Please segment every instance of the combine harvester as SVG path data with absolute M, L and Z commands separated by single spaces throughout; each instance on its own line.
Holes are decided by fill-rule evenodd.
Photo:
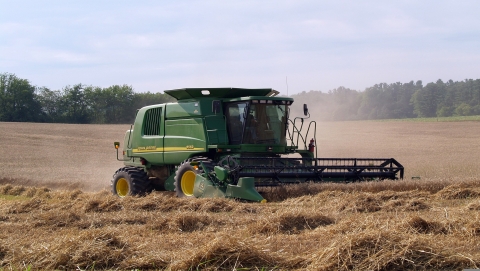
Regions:
M 256 187 L 274 186 L 310 182 L 351 182 L 403 178 L 404 167 L 393 158 L 317 158 L 315 147 L 316 143 L 316 124 L 313 120 L 307 124 L 304 118 L 289 119 L 289 107 L 293 102 L 293 98 L 276 96 L 278 92 L 271 89 L 205 88 L 185 88 L 187 89 L 168 90 L 164 92 L 177 99 L 177 103 L 158 104 L 141 108 L 137 113 L 134 124 L 125 134 L 123 146 L 123 158 L 119 158 L 118 150 L 120 146 L 119 142 L 114 143 L 117 153 L 117 159 L 124 162 L 125 166 L 116 171 L 112 180 L 112 192 L 121 197 L 144 194 L 156 190 L 175 191 L 178 197 L 226 197 L 261 202 L 267 202 L 257 191 Z M 309 117 L 308 108 L 304 104 L 304 115 Z M 306 133 L 302 134 L 302 128 L 306 128 Z M 293 155 L 295 158 L 284 157 Z

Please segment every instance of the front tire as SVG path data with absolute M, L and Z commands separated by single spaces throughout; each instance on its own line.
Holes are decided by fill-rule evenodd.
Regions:
M 141 169 L 133 167 L 124 167 L 116 171 L 111 182 L 112 189 L 112 193 L 120 197 L 140 195 L 146 194 L 152 191 L 153 187 L 146 173 Z
M 192 166 L 191 163 L 197 161 L 202 161 L 204 164 L 204 166 L 210 165 L 211 160 L 205 157 L 196 157 L 185 160 L 179 167 L 176 172 L 175 178 L 175 190 L 177 197 L 193 197 L 194 187 L 196 175 L 204 172 L 200 167 L 200 163 L 198 166 Z

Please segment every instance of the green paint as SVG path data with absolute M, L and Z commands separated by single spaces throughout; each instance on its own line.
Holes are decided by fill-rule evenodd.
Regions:
M 254 184 L 254 178 L 250 177 L 243 177 L 245 178 L 240 178 L 237 185 L 229 185 L 227 186 L 226 195 L 228 197 L 248 200 L 251 201 L 261 202 L 265 199 L 256 191 Z
M 208 170 L 211 164 L 216 165 L 226 156 L 262 158 L 257 162 L 267 173 L 272 171 L 274 166 L 283 165 L 296 166 L 294 174 L 301 171 L 303 166 L 312 164 L 313 153 L 306 150 L 308 142 L 306 141 L 315 136 L 316 122 L 305 125 L 308 134 L 313 123 L 312 133 L 305 136 L 299 135 L 304 123 L 302 118 L 301 127 L 297 127 L 294 120 L 288 120 L 289 106 L 293 103 L 293 98 L 270 95 L 277 92 L 271 89 L 205 88 L 190 88 L 164 91 L 178 100 L 176 103 L 170 103 L 147 106 L 138 110 L 132 129 L 125 133 L 121 160 L 125 165 L 144 169 L 150 177 L 156 176 L 155 184 L 164 183 L 165 190 L 174 191 L 176 168 L 188 159 L 202 157 L 209 160 L 204 166 L 200 161 L 194 187 L 194 197 L 221 197 L 236 198 L 254 201 L 262 201 L 263 197 L 255 190 L 255 179 L 251 177 L 239 178 L 231 167 L 224 164 Z M 293 163 L 281 160 L 272 165 L 267 158 L 276 158 L 281 159 L 281 155 L 299 153 L 304 160 Z M 297 178 L 296 182 L 308 181 L 308 179 L 284 174 L 286 178 Z M 148 188 L 150 179 L 141 179 L 138 183 L 146 183 Z M 256 177 L 252 172 L 256 173 L 255 169 L 248 174 Z M 278 179 L 276 175 L 268 178 Z M 248 161 L 242 163 L 247 166 Z M 139 178 L 138 174 L 132 177 Z M 144 188 L 137 187 L 139 191 Z M 292 132 L 287 134 L 287 129 Z

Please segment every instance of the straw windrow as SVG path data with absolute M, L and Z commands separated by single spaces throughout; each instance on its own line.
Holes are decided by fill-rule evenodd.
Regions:
M 357 185 L 358 190 L 335 188 L 313 195 L 301 195 L 282 201 L 264 204 L 246 203 L 223 199 L 180 199 L 161 192 L 155 192 L 145 197 L 116 198 L 106 191 L 93 193 L 76 190 L 53 190 L 5 185 L 0 185 L 0 267 L 18 269 L 29 266 L 35 269 L 130 269 L 153 270 L 161 269 L 180 270 L 196 269 L 209 270 L 259 269 L 270 270 L 391 270 L 413 269 L 450 270 L 465 268 L 478 268 L 480 264 L 480 216 L 478 209 L 480 195 L 472 192 L 477 190 L 475 180 L 469 183 L 447 185 L 433 194 L 428 188 L 424 190 L 363 192 L 367 188 Z M 375 191 L 374 184 L 368 183 L 368 190 Z

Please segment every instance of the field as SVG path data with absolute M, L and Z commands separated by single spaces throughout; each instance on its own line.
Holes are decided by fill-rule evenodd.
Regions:
M 163 269 L 174 270 L 403 270 L 460 270 L 468 268 L 480 268 L 480 121 L 401 122 L 395 121 L 359 121 L 318 123 L 317 143 L 319 157 L 394 157 L 406 167 L 406 179 L 399 181 L 388 181 L 353 184 L 308 184 L 263 192 L 270 202 L 266 204 L 247 203 L 221 199 L 180 200 L 168 192 L 155 192 L 145 197 L 120 199 L 110 195 L 109 188 L 111 176 L 123 164 L 115 159 L 114 141 L 121 141 L 129 125 L 72 125 L 56 124 L 0 123 L 0 262 L 0 270 L 105 270 Z

